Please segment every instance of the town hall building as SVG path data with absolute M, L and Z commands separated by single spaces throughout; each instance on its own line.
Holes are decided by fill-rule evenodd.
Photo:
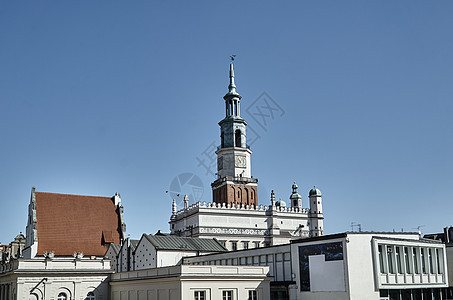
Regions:
M 275 199 L 275 193 L 271 192 L 269 205 L 258 204 L 258 179 L 252 176 L 251 165 L 251 150 L 247 143 L 246 127 L 247 123 L 240 115 L 240 108 L 241 96 L 236 90 L 233 62 L 230 66 L 228 91 L 224 97 L 225 103 L 225 117 L 218 123 L 220 127 L 220 145 L 216 151 L 217 159 L 217 178 L 212 184 L 212 203 L 199 202 L 189 206 L 189 200 L 187 195 L 184 199 L 184 209 L 177 211 L 175 200 L 173 204 L 170 225 L 171 234 L 186 237 L 193 237 L 216 238 L 229 250 L 234 250 L 264 247 L 286 243 L 295 238 L 305 238 L 324 235 L 322 205 L 322 194 L 316 187 L 309 191 L 309 208 L 302 208 L 302 197 L 298 192 L 298 187 L 295 182 L 292 186 L 292 191 L 289 198 L 289 205 L 284 201 Z

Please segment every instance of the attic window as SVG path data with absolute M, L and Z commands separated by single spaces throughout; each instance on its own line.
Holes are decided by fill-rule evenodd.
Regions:
M 107 244 L 108 243 L 114 243 L 113 234 L 113 232 L 111 231 L 102 231 L 102 235 L 103 243 Z

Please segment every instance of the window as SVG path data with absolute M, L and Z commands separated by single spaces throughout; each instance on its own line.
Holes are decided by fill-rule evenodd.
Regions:
M 436 273 L 434 271 L 433 259 L 432 254 L 432 250 L 430 249 L 428 249 L 428 256 L 429 268 L 429 272 L 432 274 Z
M 425 258 L 425 252 L 424 250 L 426 249 L 422 248 L 420 249 L 421 251 L 421 261 L 422 269 L 422 273 L 427 273 Z
M 86 295 L 88 296 L 84 299 L 87 300 L 95 300 L 95 296 L 93 292 L 90 292 Z
M 260 242 L 254 242 L 254 246 L 255 248 L 259 248 L 260 246 Z
M 239 129 L 235 131 L 235 147 L 241 147 L 241 132 Z
M 409 258 L 409 249 L 406 247 L 404 247 L 404 258 L 406 269 L 406 273 L 411 273 L 410 263 Z
M 400 251 L 400 247 L 396 246 L 396 250 L 395 254 L 396 254 L 397 272 L 400 274 L 402 274 L 402 259 Z
M 194 300 L 206 300 L 206 291 L 194 291 Z
M 66 293 L 61 292 L 61 293 L 58 294 L 57 300 L 67 300 L 67 296 Z
M 243 242 L 243 249 L 248 249 L 249 247 L 249 242 Z
M 393 259 L 393 247 L 391 246 L 387 246 L 387 253 L 388 269 L 390 274 L 395 274 Z
M 233 251 L 237 250 L 237 242 L 233 241 L 235 242 L 231 242 L 232 250 Z
M 380 244 L 378 247 L 378 251 L 379 261 L 380 271 L 381 273 L 385 273 L 383 258 L 382 247 Z
M 226 290 L 222 292 L 223 298 L 223 300 L 232 300 L 233 298 L 232 299 L 233 295 L 233 291 L 229 290 Z
M 414 272 L 415 274 L 419 274 L 420 273 L 417 254 L 417 249 L 415 248 L 412 249 L 413 256 L 414 268 Z
M 255 300 L 259 299 L 257 297 L 257 291 L 255 290 L 249 290 L 249 295 L 248 300 Z
M 438 274 L 442 274 L 443 272 L 443 253 L 441 249 L 436 249 L 437 256 L 436 254 L 437 262 L 437 268 Z

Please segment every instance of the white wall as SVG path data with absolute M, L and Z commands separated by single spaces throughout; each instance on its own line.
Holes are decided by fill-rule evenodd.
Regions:
M 179 266 L 173 267 L 151 269 L 114 274 L 110 283 L 112 300 L 186 300 L 194 300 L 194 291 L 205 290 L 207 296 L 206 300 L 217 300 L 222 299 L 222 290 L 231 290 L 234 294 L 234 300 L 239 300 L 248 299 L 248 294 L 249 290 L 256 290 L 258 294 L 258 299 L 270 299 L 269 277 L 267 277 L 268 267 L 211 266 Z M 186 274 L 190 274 L 190 276 L 183 276 Z
M 356 299 L 379 299 L 379 292 L 376 288 L 375 283 L 375 272 L 373 264 L 373 256 L 371 243 L 372 235 L 366 234 L 357 234 L 355 235 L 348 235 L 347 242 L 345 243 L 345 247 L 348 276 L 348 281 L 351 298 Z

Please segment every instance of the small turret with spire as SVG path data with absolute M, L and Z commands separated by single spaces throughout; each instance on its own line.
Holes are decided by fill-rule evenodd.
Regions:
M 225 101 L 226 105 L 226 118 L 231 117 L 235 117 L 240 118 L 240 100 L 242 97 L 237 93 L 234 78 L 234 69 L 233 62 L 230 63 L 228 93 L 223 97 Z
M 302 197 L 298 192 L 298 187 L 295 181 L 292 186 L 292 193 L 289 198 L 290 198 L 291 202 L 291 207 L 296 210 L 299 211 L 302 209 Z
M 177 211 L 177 208 L 176 201 L 177 200 L 173 199 L 172 206 L 172 215 L 176 215 Z
M 274 209 L 275 207 L 275 197 L 274 190 L 272 190 L 271 193 L 271 205 Z
M 184 197 L 184 209 L 187 209 L 189 205 L 189 199 L 187 193 Z

